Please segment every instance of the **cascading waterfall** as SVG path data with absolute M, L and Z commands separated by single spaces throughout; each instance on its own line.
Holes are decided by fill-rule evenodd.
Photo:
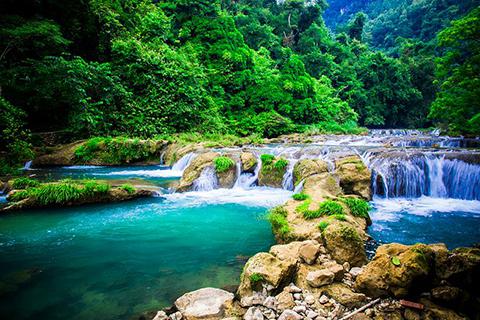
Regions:
M 31 160 L 27 162 L 26 162 L 24 166 L 23 170 L 30 170 L 31 168 L 32 162 Z
M 283 189 L 292 191 L 294 190 L 293 171 L 295 165 L 298 160 L 294 159 L 288 159 L 289 163 L 286 171 L 283 177 L 282 186 Z
M 193 183 L 193 190 L 196 191 L 210 191 L 218 188 L 218 181 L 215 170 L 213 167 L 209 166 L 209 167 L 204 168 L 201 173 L 199 178 L 196 179 Z
M 446 159 L 444 155 L 422 154 L 416 154 L 404 157 L 385 157 L 385 155 L 371 155 L 368 154 L 363 157 L 367 165 L 372 171 L 372 188 L 375 195 L 387 197 L 401 197 L 414 198 L 422 196 L 428 196 L 440 198 L 453 198 L 469 200 L 480 200 L 480 165 L 476 164 L 470 164 L 457 159 Z
M 253 173 L 244 172 L 243 174 L 241 171 L 241 163 L 237 161 L 236 168 L 237 166 L 236 172 L 237 170 L 237 179 L 234 185 L 234 188 L 248 189 L 249 188 L 257 182 L 259 173 L 261 169 L 261 162 L 260 158 L 257 158 L 257 164 Z
M 174 164 L 171 169 L 173 171 L 178 171 L 183 172 L 189 165 L 196 155 L 195 153 L 189 153 L 185 155 L 182 158 Z

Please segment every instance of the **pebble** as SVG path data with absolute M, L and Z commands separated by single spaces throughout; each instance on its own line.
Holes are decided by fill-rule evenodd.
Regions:
M 297 313 L 292 310 L 286 310 L 279 316 L 278 320 L 299 320 L 303 319 L 303 317 Z
M 304 299 L 307 304 L 311 305 L 315 303 L 315 299 L 313 295 L 309 294 L 307 295 L 306 295 Z
M 344 264 L 343 262 L 343 266 L 342 264 L 344 270 L 347 272 L 350 270 L 350 266 L 349 262 L 345 262 Z
M 294 311 L 298 313 L 305 313 L 306 311 L 306 307 L 304 306 L 296 306 L 293 308 L 293 312 Z
M 301 300 L 302 299 L 302 295 L 300 293 L 296 293 L 293 295 L 295 300 Z
M 154 320 L 164 320 L 168 319 L 168 318 L 167 314 L 163 311 L 158 311 L 156 315 L 153 319 Z
M 322 295 L 319 299 L 319 302 L 322 304 L 324 304 L 328 302 L 329 300 L 329 299 L 326 295 Z
M 303 290 L 299 288 L 293 284 L 291 284 L 288 288 L 290 293 L 301 293 L 302 291 Z
M 250 307 L 245 314 L 244 317 L 245 320 L 264 320 L 264 317 L 262 313 L 259 308 L 255 307 Z
M 275 310 L 277 309 L 278 302 L 277 301 L 274 297 L 270 296 L 263 301 L 263 306 L 265 306 L 267 308 Z

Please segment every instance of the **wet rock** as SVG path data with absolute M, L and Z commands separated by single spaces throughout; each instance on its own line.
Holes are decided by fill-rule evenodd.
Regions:
M 243 318 L 245 320 L 264 320 L 264 317 L 260 309 L 256 307 L 252 307 L 248 309 Z
M 317 258 L 318 254 L 319 254 L 320 248 L 321 245 L 316 241 L 312 240 L 313 241 L 306 241 L 300 246 L 299 251 L 298 251 L 301 258 L 305 263 L 309 264 L 313 264 Z
M 301 320 L 303 317 L 297 313 L 292 310 L 286 310 L 279 316 L 278 320 Z
M 219 187 L 229 189 L 233 187 L 236 181 L 237 177 L 236 169 L 235 165 L 232 165 L 228 170 L 221 172 L 216 171 L 216 173 L 218 180 Z M 235 163 L 236 161 L 234 158 L 227 156 Z
M 315 174 L 319 174 L 328 172 L 328 167 L 326 162 L 322 160 L 316 159 L 304 159 L 297 162 L 294 167 L 293 171 L 294 183 L 297 184 L 306 178 Z
M 163 311 L 158 311 L 154 318 L 151 320 L 164 320 L 168 319 L 168 318 L 167 314 Z
M 440 248 L 435 251 L 435 264 L 436 276 L 441 280 L 445 280 L 454 285 L 462 288 L 466 288 L 471 290 L 480 287 L 480 248 L 459 248 L 455 249 L 450 252 L 445 251 L 445 249 Z
M 355 286 L 356 289 L 373 297 L 385 296 L 391 294 L 397 297 L 403 297 L 410 293 L 417 292 L 424 288 L 424 281 L 427 280 L 433 260 L 433 252 L 427 245 L 421 245 L 407 246 L 393 243 L 385 245 L 379 247 L 373 260 L 365 266 L 364 270 L 357 276 Z M 392 258 L 398 259 L 398 264 L 393 264 Z
M 244 268 L 241 278 L 241 282 L 238 291 L 239 296 L 243 297 L 252 295 L 253 291 L 257 291 L 261 290 L 261 284 L 267 284 L 271 285 L 274 291 L 280 291 L 285 285 L 289 283 L 296 268 L 296 261 L 292 259 L 281 260 L 269 253 L 259 253 L 249 259 Z M 256 282 L 255 279 L 259 279 Z
M 321 269 L 323 270 L 312 271 L 307 274 L 306 280 L 308 284 L 312 287 L 317 288 L 322 286 L 327 285 L 332 283 L 335 277 L 334 273 L 327 269 Z
M 186 293 L 175 301 L 175 306 L 187 320 L 208 319 L 212 320 L 215 319 L 220 319 L 224 317 L 225 311 L 232 307 L 234 296 L 233 294 L 223 290 L 214 288 L 204 288 L 192 292 Z
M 276 188 L 282 188 L 283 177 L 287 169 L 288 165 L 283 166 L 279 165 L 284 161 L 288 161 L 284 159 L 275 158 L 272 163 L 267 165 L 263 163 L 260 170 L 258 181 L 258 186 L 264 186 Z
M 345 194 L 352 194 L 357 195 L 366 200 L 370 200 L 372 194 L 370 185 L 371 181 L 371 172 L 365 165 L 359 156 L 355 155 L 339 159 L 335 161 L 336 168 L 335 173 L 340 178 L 340 185 L 344 191 Z
M 338 283 L 333 284 L 329 285 L 322 288 L 322 293 L 332 298 L 339 303 L 349 308 L 355 308 L 363 306 L 366 300 L 366 296 L 364 294 L 353 292 L 349 287 L 344 284 Z
M 364 265 L 367 260 L 363 241 L 355 228 L 347 223 L 332 223 L 323 233 L 326 248 L 334 259 L 341 264 L 348 262 L 352 266 L 358 267 Z
M 319 302 L 322 304 L 326 304 L 329 300 L 329 298 L 325 295 L 321 295 L 319 299 Z
M 253 295 L 249 296 L 242 297 L 240 301 L 240 305 L 243 307 L 250 307 L 254 305 L 260 305 L 264 304 L 266 297 L 266 296 L 261 293 L 258 292 L 254 292 Z
M 199 178 L 203 170 L 204 169 L 209 166 L 213 166 L 214 159 L 218 157 L 220 153 L 213 152 L 209 152 L 201 154 L 194 158 L 190 164 L 185 170 L 179 183 L 177 190 L 179 192 L 183 192 L 191 190 L 194 181 Z
M 249 152 L 242 152 L 240 156 L 241 163 L 242 167 L 242 172 L 254 173 L 255 170 L 257 166 L 257 158 L 253 153 Z

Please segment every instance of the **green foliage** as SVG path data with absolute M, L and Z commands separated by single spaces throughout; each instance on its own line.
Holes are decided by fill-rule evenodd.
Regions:
M 362 241 L 359 235 L 356 230 L 352 227 L 347 225 L 342 225 L 340 229 L 340 233 L 345 240 L 350 242 L 354 242 L 361 243 Z
M 262 281 L 264 281 L 264 277 L 262 275 L 257 273 L 254 273 L 250 275 L 249 279 L 252 284 L 254 284 L 258 283 Z
M 391 260 L 392 264 L 396 266 L 400 266 L 401 264 L 401 263 L 400 259 L 396 256 L 392 257 Z
M 312 202 L 312 201 L 310 197 L 307 197 L 301 204 L 297 206 L 295 210 L 296 212 L 304 215 L 306 211 L 309 211 L 309 207 Z
M 232 168 L 235 164 L 235 163 L 231 158 L 224 156 L 220 156 L 214 159 L 214 164 L 216 172 L 220 173 L 225 172 Z
M 157 148 L 157 143 L 152 140 L 148 140 L 130 139 L 122 137 L 111 138 L 109 137 L 96 137 L 88 140 L 82 145 L 75 150 L 75 157 L 78 162 L 83 163 L 88 163 L 95 160 L 100 160 L 103 162 L 113 164 L 121 164 L 142 161 L 146 161 L 154 159 L 158 159 L 159 150 Z
M 285 208 L 280 206 L 274 208 L 270 210 L 267 217 L 272 226 L 274 233 L 281 238 L 285 240 L 288 239 L 289 235 L 291 231 L 291 227 L 289 225 L 287 218 L 288 213 Z
M 15 189 L 25 189 L 31 187 L 35 187 L 39 185 L 40 184 L 38 180 L 33 179 L 26 177 L 20 177 L 15 179 L 14 179 L 12 183 L 12 188 Z
M 329 217 L 332 217 L 334 219 L 341 221 L 347 221 L 346 215 L 344 214 L 334 214 Z
M 297 193 L 292 195 L 292 198 L 297 201 L 302 201 L 308 199 L 309 197 L 308 195 L 302 192 L 301 193 Z
M 319 228 L 322 232 L 326 230 L 330 223 L 328 221 L 324 220 L 325 221 L 321 221 L 318 226 Z
M 275 158 L 276 157 L 270 154 L 262 154 L 260 157 L 263 166 L 268 166 L 272 164 Z
M 370 206 L 368 202 L 362 199 L 354 198 L 341 198 L 340 200 L 344 203 L 346 204 L 349 209 L 351 214 L 358 217 L 368 218 L 368 213 L 370 209 Z
M 129 194 L 134 194 L 136 190 L 135 187 L 134 187 L 130 184 L 124 184 L 119 187 L 119 188 L 125 191 Z
M 288 165 L 289 161 L 283 158 L 281 158 L 274 162 L 274 168 L 279 171 L 281 171 L 285 169 Z
M 110 189 L 111 188 L 109 184 L 104 183 L 100 183 L 96 181 L 92 180 L 90 180 L 83 183 L 83 188 L 82 192 L 83 194 L 92 196 L 96 194 L 107 194 Z
M 342 206 L 338 202 L 331 200 L 326 200 L 321 203 L 320 203 L 318 211 L 320 215 L 340 215 L 344 214 L 344 211 Z
M 8 200 L 13 202 L 17 202 L 25 199 L 29 197 L 30 193 L 28 190 L 19 190 L 21 191 L 14 192 L 12 195 L 8 196 Z

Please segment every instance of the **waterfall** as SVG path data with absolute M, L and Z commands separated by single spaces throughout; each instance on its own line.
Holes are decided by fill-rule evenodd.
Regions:
M 294 190 L 293 171 L 295 165 L 298 160 L 294 159 L 289 159 L 289 163 L 286 171 L 283 177 L 282 186 L 283 189 L 292 191 Z
M 199 178 L 196 179 L 193 183 L 193 190 L 196 191 L 210 191 L 218 188 L 218 181 L 215 170 L 213 167 L 209 166 L 203 169 L 201 174 Z
M 247 188 L 249 188 L 257 182 L 259 173 L 261 168 L 261 163 L 260 158 L 257 158 L 257 164 L 254 173 L 244 172 L 243 174 L 241 171 L 241 163 L 237 161 L 236 167 L 237 165 L 237 179 L 235 183 L 233 188 L 249 189 Z
M 26 162 L 24 166 L 23 170 L 30 170 L 31 168 L 32 162 L 31 160 L 27 162 Z
M 480 165 L 476 164 L 470 164 L 457 159 L 446 159 L 444 155 L 420 154 L 401 156 L 387 156 L 380 154 L 378 155 L 367 155 L 363 157 L 367 166 L 372 170 L 372 190 L 375 195 L 387 197 L 402 197 L 413 198 L 423 196 L 428 196 L 440 198 L 453 198 L 469 200 L 480 200 Z
M 174 164 L 171 169 L 172 171 L 176 171 L 183 172 L 189 165 L 196 155 L 195 153 L 189 153 L 185 155 L 182 158 Z
M 165 163 L 164 161 L 165 151 L 163 151 L 160 156 L 160 165 L 164 165 Z

